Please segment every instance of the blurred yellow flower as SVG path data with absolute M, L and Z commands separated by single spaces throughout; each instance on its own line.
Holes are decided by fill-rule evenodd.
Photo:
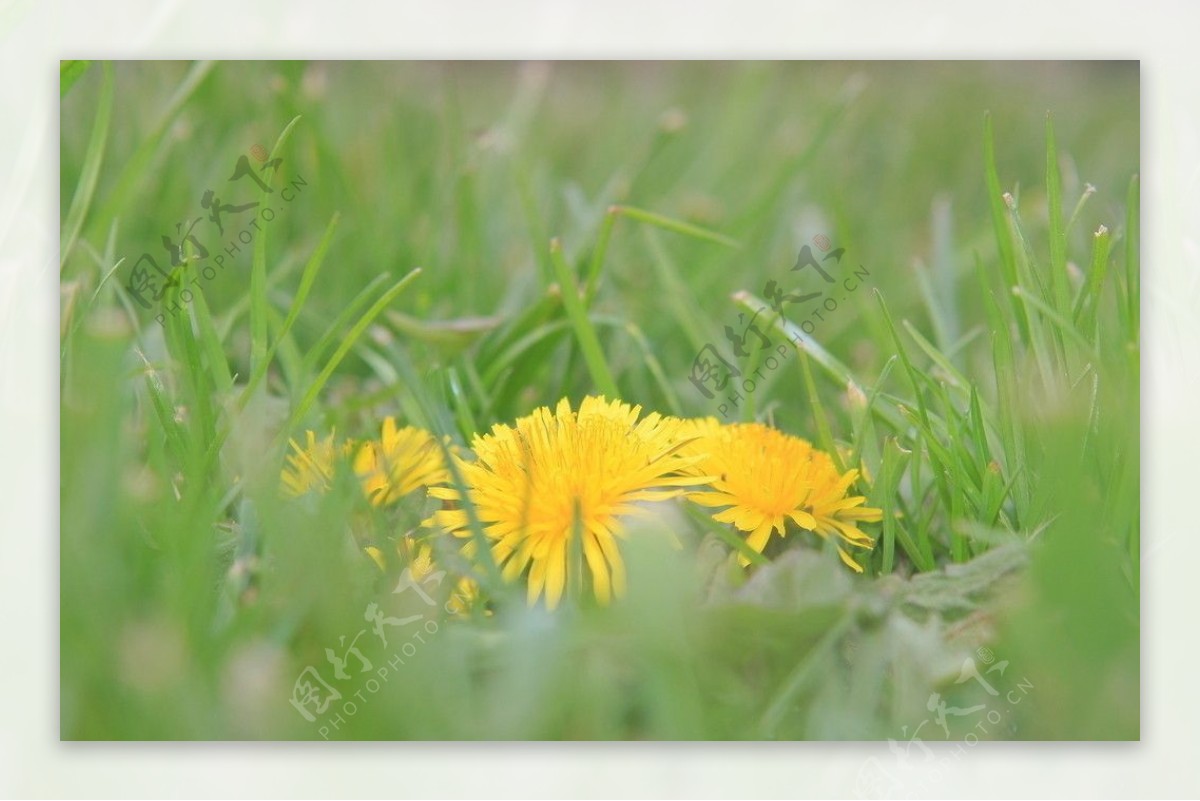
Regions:
M 372 545 L 368 545 L 363 548 L 364 552 L 373 560 L 380 571 L 386 571 L 387 567 L 387 559 L 383 551 L 379 547 Z
M 464 576 L 459 578 L 444 605 L 445 611 L 456 616 L 466 616 L 480 599 L 479 585 L 471 578 Z M 412 583 L 423 584 L 428 579 L 440 584 L 440 578 L 433 575 L 438 570 L 430 545 L 423 543 L 412 551 L 409 565 Z M 492 614 L 489 610 L 485 614 Z
M 363 550 L 368 554 L 380 570 L 387 573 L 390 561 L 395 565 L 407 565 L 411 571 L 414 579 L 418 581 L 433 572 L 432 548 L 426 543 L 417 544 L 411 536 L 404 536 L 395 543 L 396 560 L 390 560 L 386 552 L 380 547 L 373 545 L 365 546 Z
M 417 542 L 412 536 L 404 536 L 395 543 L 396 565 L 408 566 L 410 581 L 417 585 L 423 585 L 427 578 L 441 584 L 441 576 L 433 576 L 437 569 L 432 548 L 428 542 Z M 457 581 L 449 599 L 445 603 L 445 611 L 458 616 L 467 615 L 480 597 L 478 584 L 472 578 L 462 577 Z M 389 558 L 384 550 L 371 544 L 363 549 L 375 563 L 381 572 L 385 573 L 389 572 Z
M 361 481 L 364 492 L 373 505 L 386 505 L 421 487 L 448 481 L 442 450 L 433 435 L 426 431 L 410 426 L 398 429 L 394 418 L 388 416 L 383 423 L 380 439 L 364 442 L 354 459 L 354 469 Z
M 335 437 L 333 433 L 318 442 L 314 431 L 306 431 L 306 443 L 303 447 L 292 438 L 289 442 L 292 452 L 287 455 L 281 474 L 281 482 L 285 491 L 292 496 L 302 495 L 312 490 L 323 492 L 328 490 L 333 477 L 335 461 L 339 456 L 339 450 L 335 442 Z M 345 456 L 352 447 L 351 443 L 346 443 L 340 450 L 340 455 Z
M 624 535 L 620 518 L 637 512 L 637 503 L 674 498 L 685 487 L 705 483 L 707 477 L 681 472 L 699 457 L 682 457 L 678 437 L 682 421 L 653 413 L 638 420 L 642 407 L 588 396 L 574 412 L 568 400 L 562 399 L 553 412 L 544 406 L 511 425 L 497 425 L 473 442 L 476 461 L 456 460 L 495 560 L 507 580 L 516 580 L 528 570 L 527 598 L 532 605 L 544 593 L 548 608 L 557 607 L 566 587 L 573 532 L 581 532 L 580 548 L 597 599 L 603 603 L 624 592 L 626 570 L 616 541 Z M 459 490 L 451 487 L 433 487 L 429 495 L 455 504 L 434 514 L 425 524 L 437 525 L 463 538 L 472 536 Z M 463 551 L 473 556 L 473 541 Z
M 696 438 L 684 445 L 684 453 L 699 454 L 702 458 L 689 469 L 713 476 L 710 489 L 688 493 L 688 499 L 707 507 L 725 507 L 712 516 L 719 522 L 729 523 L 746 534 L 749 547 L 761 554 L 773 532 L 785 537 L 787 520 L 824 538 L 839 537 L 838 551 L 844 563 L 859 573 L 863 570 L 840 543 L 871 549 L 873 540 L 856 523 L 880 521 L 881 510 L 864 506 L 865 497 L 846 494 L 859 475 L 856 469 L 839 474 L 830 456 L 804 440 L 758 423 L 721 424 L 712 418 L 688 422 L 688 433 Z M 744 555 L 738 555 L 742 566 L 750 562 Z

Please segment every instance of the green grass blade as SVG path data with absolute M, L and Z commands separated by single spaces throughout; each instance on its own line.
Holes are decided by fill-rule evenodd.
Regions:
M 338 314 L 315 344 L 305 353 L 302 364 L 302 374 L 309 375 L 315 371 L 317 363 L 351 321 L 357 317 L 375 295 L 376 291 L 387 281 L 388 275 L 380 274 L 371 279 L 367 284 Z
M 215 391 L 223 396 L 232 389 L 233 380 L 223 346 L 209 309 L 203 291 L 196 290 L 191 309 L 192 316 L 199 333 L 207 365 L 210 371 Z
M 965 391 L 972 385 L 968 378 L 950 362 L 949 358 L 923 336 L 908 320 L 903 320 L 902 324 L 907 332 L 917 344 L 933 361 L 944 374 L 945 378 L 952 382 L 956 389 Z
M 1090 331 L 1093 327 L 1096 310 L 1098 309 L 1107 273 L 1109 257 L 1112 243 L 1111 233 L 1102 224 L 1093 236 L 1093 249 L 1090 270 L 1085 283 L 1081 289 L 1074 305 L 1073 319 L 1081 331 Z
M 598 287 L 599 278 L 617 217 L 620 211 L 620 207 L 612 206 L 606 212 L 600 228 L 596 244 L 591 258 L 584 292 L 585 304 L 590 307 Z
M 552 239 L 550 246 L 550 257 L 556 278 L 561 287 L 564 307 L 570 320 L 593 382 L 598 392 L 611 400 L 620 398 L 617 387 L 592 324 L 585 309 L 573 276 L 562 254 L 561 242 L 557 239 Z
M 1127 195 L 1125 245 L 1125 308 L 1124 317 L 1128 341 L 1137 342 L 1140 320 L 1140 266 L 1139 256 L 1140 234 L 1140 191 L 1139 178 L 1135 175 L 1131 180 Z
M 65 264 L 78 238 L 94 195 L 107 141 L 114 99 L 114 81 L 112 64 L 105 62 L 103 66 L 103 78 L 96 116 L 85 155 L 80 177 L 65 221 L 62 227 L 64 234 L 60 244 L 60 271 Z
M 143 363 L 145 370 L 144 377 L 148 395 L 164 435 L 168 447 L 180 465 L 186 465 L 190 463 L 191 450 L 188 444 L 186 434 L 175 417 L 172 403 L 157 370 L 151 364 L 139 349 L 136 353 Z
M 1062 202 L 1062 193 L 1056 142 L 1051 115 L 1047 113 L 1045 122 L 1046 140 L 1046 177 L 1048 204 L 1050 249 L 1050 285 L 1053 295 L 1054 308 L 1059 315 L 1065 317 L 1070 308 L 1066 264 L 1066 238 Z
M 550 237 L 545 225 L 543 216 L 538 207 L 531 180 L 523 164 L 518 163 L 514 168 L 516 186 L 531 245 L 543 287 L 549 287 L 553 280 L 554 270 L 550 259 L 543 246 Z
M 266 253 L 267 232 L 264 227 L 255 238 L 250 283 L 250 308 L 251 338 L 250 367 L 251 377 L 265 371 L 268 347 L 267 314 L 267 286 Z M 285 127 L 278 137 L 270 152 L 269 159 L 274 160 L 301 116 L 295 116 Z M 264 186 L 259 193 L 259 208 L 265 208 L 268 187 Z M 272 177 L 280 171 L 274 170 Z
M 702 350 L 708 338 L 697 312 L 699 303 L 680 274 L 677 267 L 664 247 L 656 231 L 650 228 L 643 229 L 645 240 L 650 248 L 657 277 L 662 289 L 662 294 L 672 315 L 686 336 L 691 348 L 695 351 Z
M 449 367 L 446 373 L 447 388 L 449 392 L 461 434 L 465 441 L 469 441 L 473 435 L 480 432 L 479 427 L 471 410 L 470 404 L 457 371 L 454 367 Z
M 1070 233 L 1091 196 L 1095 194 L 1095 187 L 1090 184 L 1087 184 L 1078 201 L 1067 223 L 1064 233 L 1069 236 Z
M 843 387 L 856 382 L 850 370 L 797 325 L 782 317 L 778 317 L 773 324 L 798 350 L 802 348 L 830 378 Z M 873 407 L 876 414 L 882 419 L 897 428 L 902 428 L 907 425 L 893 401 L 881 393 L 880 397 L 883 402 Z M 751 312 L 755 312 L 767 306 L 767 303 L 749 292 L 741 291 L 734 294 L 733 299 L 736 303 Z
M 911 453 L 903 451 L 892 436 L 884 442 L 881 471 L 878 479 L 872 487 L 871 503 L 882 510 L 881 574 L 889 574 L 893 572 L 895 564 L 895 550 L 897 535 L 896 507 L 895 500 L 898 494 L 900 478 L 903 474 L 907 460 Z M 914 548 L 909 558 L 916 562 L 922 557 Z
M 660 214 L 629 206 L 618 206 L 615 213 L 629 219 L 649 224 L 675 233 L 737 249 L 741 249 L 741 244 L 735 239 L 699 226 L 677 220 Z
M 878 289 L 873 289 L 874 294 L 883 313 L 883 317 L 902 366 L 911 386 L 923 429 L 927 432 L 931 431 L 929 412 L 924 401 L 920 383 L 917 378 L 916 372 L 901 340 L 887 305 Z
M 1065 335 L 1079 345 L 1083 352 L 1093 359 L 1097 356 L 1090 342 L 1079 332 L 1071 321 L 1061 315 L 1040 298 L 1029 292 L 1026 288 L 1018 286 L 1011 290 L 1014 296 L 1037 310 L 1048 320 L 1053 323 L 1055 329 Z
M 183 428 L 188 434 L 190 442 L 189 453 L 193 456 L 205 452 L 217 438 L 212 402 L 215 388 L 210 372 L 205 369 L 204 359 L 194 331 L 190 312 L 183 309 L 181 294 L 186 289 L 188 272 L 186 264 L 174 272 L 179 282 L 167 291 L 164 297 L 164 309 L 176 308 L 175 313 L 167 313 L 164 319 L 163 332 L 169 354 L 179 368 L 184 394 L 176 403 L 187 410 L 186 422 Z M 207 483 L 208 473 L 204 464 L 194 462 L 185 466 L 185 475 L 193 482 Z
M 479 344 L 477 364 L 491 365 L 497 358 L 530 332 L 548 322 L 562 320 L 564 315 L 562 307 L 561 288 L 551 292 L 550 281 L 545 291 L 532 303 L 519 312 L 511 316 L 493 335 L 486 338 Z
M 866 397 L 866 401 L 861 411 L 854 416 L 855 435 L 854 446 L 848 462 L 851 466 L 859 466 L 864 458 L 864 451 L 869 441 L 874 446 L 874 427 L 872 421 L 872 411 L 880 395 L 882 387 L 887 380 L 898 359 L 895 355 L 889 357 L 881 371 L 879 377 Z M 858 385 L 854 384 L 855 390 L 862 392 Z
M 646 366 L 667 403 L 668 408 L 671 414 L 677 416 L 683 416 L 682 406 L 673 385 L 667 378 L 660 362 L 642 331 L 635 323 L 621 320 L 621 327 L 637 345 L 645 361 Z
M 1014 244 L 1008 222 L 1008 215 L 996 165 L 993 125 L 990 113 L 984 115 L 984 164 L 989 206 L 991 213 L 994 233 L 1000 257 L 1000 265 L 1005 283 L 1009 288 L 1018 284 Z
M 302 274 L 299 286 L 287 315 L 277 335 L 259 363 L 252 373 L 238 401 L 239 408 L 244 409 L 259 384 L 265 376 L 280 344 L 288 334 L 305 305 L 313 285 L 319 273 L 340 217 L 336 212 L 331 219 L 321 239 L 306 265 Z
M 846 469 L 841 456 L 834 441 L 828 417 L 820 398 L 811 370 L 808 353 L 803 349 L 799 349 L 799 359 L 802 373 L 817 431 L 817 439 L 822 450 L 829 454 L 839 473 L 844 473 Z
M 533 329 L 517 340 L 513 342 L 495 358 L 488 361 L 487 366 L 481 377 L 485 386 L 495 388 L 500 379 L 505 371 L 532 348 L 542 342 L 548 337 L 569 328 L 571 324 L 569 320 L 556 320 Z
M 385 292 L 376 302 L 355 324 L 345 336 L 322 370 L 309 386 L 294 409 L 285 428 L 285 432 L 290 433 L 307 412 L 330 377 L 371 323 L 394 299 L 400 295 L 421 272 L 421 268 L 416 268 Z
M 970 404 L 969 411 L 971 434 L 977 457 L 982 464 L 988 464 L 992 459 L 987 437 L 985 420 L 978 392 L 973 385 L 970 392 Z
M 182 110 L 187 101 L 212 71 L 214 63 L 201 61 L 194 63 L 171 97 L 148 137 L 143 140 L 130 158 L 126 160 L 112 190 L 96 214 L 96 220 L 100 222 L 121 216 L 120 212 L 125 209 L 139 182 L 150 172 L 150 166 L 171 125 Z

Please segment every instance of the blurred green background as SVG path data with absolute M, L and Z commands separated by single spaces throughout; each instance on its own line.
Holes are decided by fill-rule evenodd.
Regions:
M 307 738 L 312 739 L 804 738 L 925 740 L 1137 738 L 1139 729 L 1137 201 L 1140 78 L 1136 63 L 98 63 L 65 65 L 61 115 L 62 285 L 61 735 L 67 739 Z M 767 280 L 797 288 L 796 253 L 821 233 L 847 251 L 839 270 L 866 267 L 870 276 L 813 330 L 807 362 L 794 353 L 736 412 L 862 459 L 873 503 L 891 512 L 863 577 L 852 577 L 807 541 L 745 579 L 701 521 L 672 506 L 654 526 L 683 535 L 681 551 L 632 537 L 630 597 L 608 608 L 526 609 L 497 595 L 492 614 L 434 621 L 424 641 L 360 639 L 370 669 L 336 682 L 324 649 L 345 651 L 373 601 L 399 615 L 421 600 L 396 595 L 347 530 L 362 513 L 349 486 L 306 505 L 279 499 L 275 484 L 287 435 L 309 429 L 370 437 L 388 413 L 461 440 L 565 395 L 575 400 L 598 389 L 563 306 L 549 242 L 557 237 L 575 283 L 598 277 L 587 310 L 622 398 L 652 410 L 697 416 L 719 413 L 687 380 L 696 352 L 745 312 L 733 293 L 763 294 Z M 255 196 L 248 181 L 228 183 L 237 158 L 274 145 L 284 130 L 275 192 L 299 179 L 294 199 L 204 287 L 202 297 L 164 327 L 125 290 L 133 264 L 144 251 L 167 263 L 160 239 L 201 215 L 205 189 L 235 204 Z M 343 695 L 310 722 L 288 700 L 309 665 Z M 367 307 L 418 266 L 423 271 L 367 322 Z M 984 112 L 994 133 L 996 186 L 989 190 Z M 383 541 L 405 521 L 373 519 L 364 525 Z M 204 240 L 214 253 L 246 226 L 227 222 L 226 235 Z M 325 380 L 320 373 L 341 342 L 348 347 Z

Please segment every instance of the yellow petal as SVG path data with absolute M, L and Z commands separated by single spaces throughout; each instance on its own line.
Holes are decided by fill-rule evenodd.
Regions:
M 750 548 L 759 553 L 762 553 L 769 539 L 773 528 L 770 521 L 764 521 L 753 530 L 746 541 Z
M 790 517 L 796 524 L 805 529 L 811 531 L 817 529 L 817 521 L 811 514 L 805 511 L 797 509 L 790 513 Z
M 556 608 L 562 596 L 565 583 L 565 543 L 560 541 L 554 544 L 545 561 L 546 565 L 546 588 L 547 608 L 552 609 Z
M 841 560 L 849 567 L 857 573 L 864 573 L 864 568 L 859 564 L 839 545 L 837 548 Z
M 364 549 L 376 564 L 381 571 L 386 571 L 386 562 L 383 554 L 381 550 L 374 546 L 366 546 Z
M 595 593 L 600 603 L 607 604 L 611 598 L 611 585 L 608 567 L 600 547 L 593 536 L 589 534 L 584 537 L 584 554 L 590 569 Z

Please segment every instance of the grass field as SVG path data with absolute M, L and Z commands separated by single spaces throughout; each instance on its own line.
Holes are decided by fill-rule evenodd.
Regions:
M 1139 77 L 1136 63 L 63 63 L 61 122 L 61 737 L 69 739 L 894 739 L 915 760 L 924 741 L 1139 738 Z M 620 542 L 628 587 L 604 604 L 577 514 L 567 533 L 563 600 L 526 602 L 530 573 L 504 576 L 470 496 L 477 436 L 545 407 L 601 395 L 673 417 L 766 424 L 821 449 L 878 515 L 860 525 L 871 544 L 849 549 L 860 574 L 840 562 L 834 541 L 794 527 L 762 548 L 685 497 L 642 502 Z M 363 494 L 359 460 L 388 417 L 431 434 L 419 456 L 448 464 L 440 488 L 374 503 Z M 280 482 L 308 433 L 336 437 L 320 489 L 293 495 Z M 752 461 L 740 477 L 768 486 L 775 475 Z M 564 500 L 552 490 L 528 502 L 537 510 Z M 457 537 L 436 523 L 463 517 Z M 863 779 L 890 782 L 900 765 Z

